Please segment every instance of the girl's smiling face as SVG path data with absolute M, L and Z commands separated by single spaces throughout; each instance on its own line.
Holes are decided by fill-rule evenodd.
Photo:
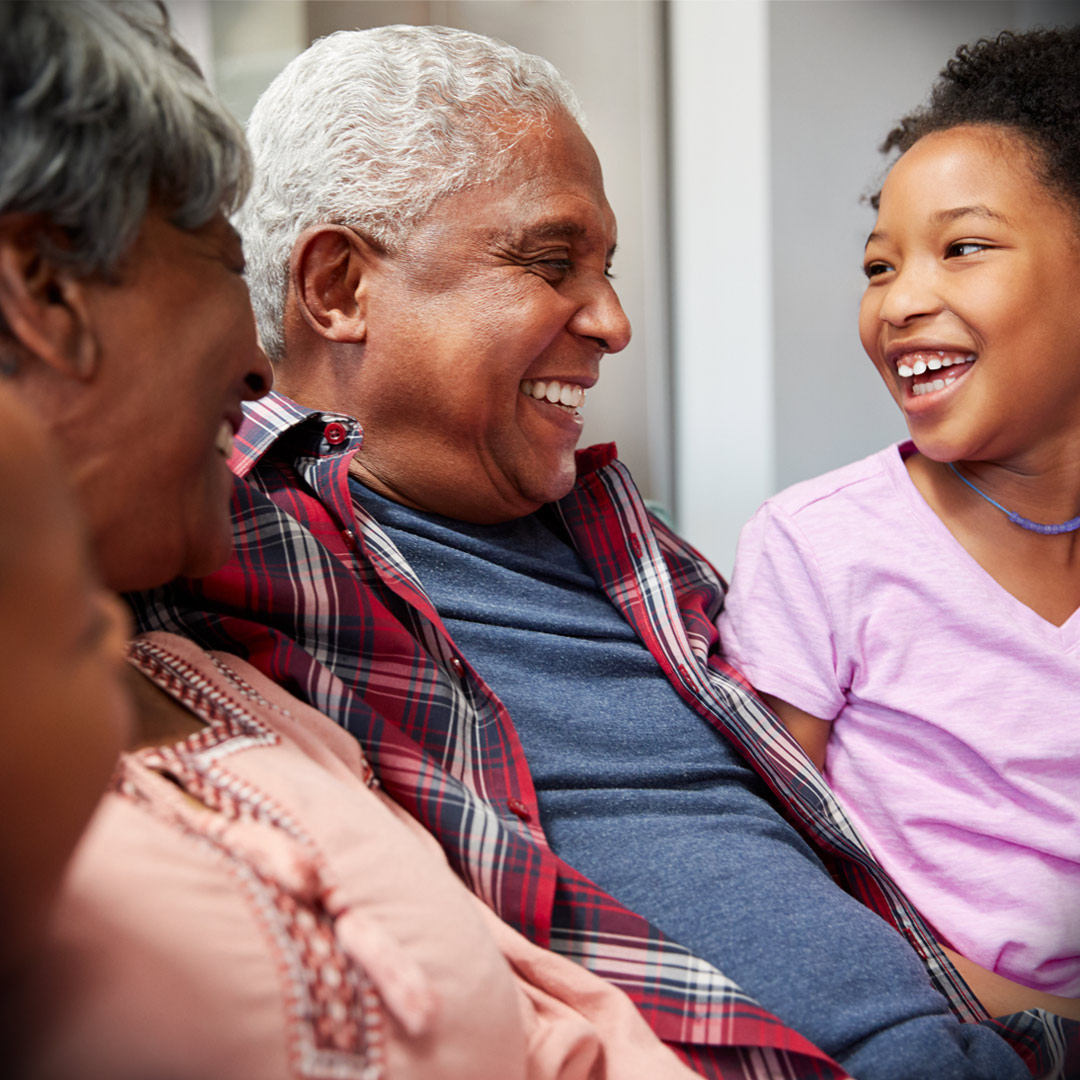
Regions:
M 882 189 L 877 223 L 867 243 L 864 262 L 867 284 L 860 310 L 860 336 L 864 347 L 902 410 L 919 451 L 933 460 L 1019 460 L 1034 452 L 1056 452 L 1065 440 L 1080 453 L 1080 226 L 1076 212 L 1036 177 L 1037 153 L 1022 136 L 997 127 L 958 127 L 924 136 L 897 161 Z

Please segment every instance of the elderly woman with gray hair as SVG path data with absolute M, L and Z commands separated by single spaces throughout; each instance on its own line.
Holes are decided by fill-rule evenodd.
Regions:
M 238 239 L 225 217 L 245 195 L 250 165 L 242 135 L 171 36 L 158 6 L 38 1 L 0 4 L 0 363 L 6 377 L 0 393 L 0 649 L 1 656 L 0 853 L 5 870 L 0 962 L 10 1001 L 36 1022 L 4 1057 L 7 1073 L 31 1077 L 368 1078 L 683 1077 L 688 1073 L 651 1033 L 626 998 L 569 962 L 529 945 L 465 892 L 429 836 L 380 793 L 357 742 L 235 657 L 212 656 L 168 633 L 135 640 L 120 664 L 127 621 L 110 589 L 138 589 L 218 568 L 231 547 L 228 459 L 242 401 L 265 393 L 272 375 L 256 339 Z

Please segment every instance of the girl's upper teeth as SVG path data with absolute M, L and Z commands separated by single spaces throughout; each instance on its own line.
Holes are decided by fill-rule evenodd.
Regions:
M 556 380 L 526 380 L 521 381 L 520 391 L 527 396 L 572 408 L 580 407 L 584 403 L 586 394 L 585 388 L 580 385 Z
M 928 371 L 936 371 L 943 368 L 974 362 L 976 358 L 974 354 L 948 354 L 940 350 L 935 353 L 930 352 L 906 354 L 896 362 L 898 375 L 904 378 L 921 375 Z

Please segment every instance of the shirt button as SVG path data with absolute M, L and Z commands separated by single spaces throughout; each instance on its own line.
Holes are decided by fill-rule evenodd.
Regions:
M 521 820 L 525 822 L 531 821 L 532 817 L 531 813 L 526 805 L 522 801 L 515 798 L 510 798 L 507 804 L 510 811 Z
M 642 547 L 637 534 L 630 534 L 630 546 L 633 553 L 636 558 L 642 558 Z
M 464 677 L 464 666 L 461 660 L 456 656 L 451 658 L 449 662 L 451 667 L 459 677 Z
M 347 434 L 345 427 L 342 423 L 334 421 L 327 424 L 324 430 L 324 437 L 331 446 L 335 446 L 340 444 L 345 441 Z
M 346 546 L 351 550 L 355 551 L 357 548 L 357 540 L 355 532 L 350 529 L 344 529 L 341 534 L 343 540 Z

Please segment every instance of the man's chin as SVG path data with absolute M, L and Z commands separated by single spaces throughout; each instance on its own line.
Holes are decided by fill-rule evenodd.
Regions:
M 531 506 L 531 512 L 547 504 L 557 502 L 570 493 L 575 485 L 577 478 L 575 461 L 572 454 L 568 461 L 561 462 L 559 468 L 551 471 L 539 482 L 523 483 L 519 488 L 524 500 Z

